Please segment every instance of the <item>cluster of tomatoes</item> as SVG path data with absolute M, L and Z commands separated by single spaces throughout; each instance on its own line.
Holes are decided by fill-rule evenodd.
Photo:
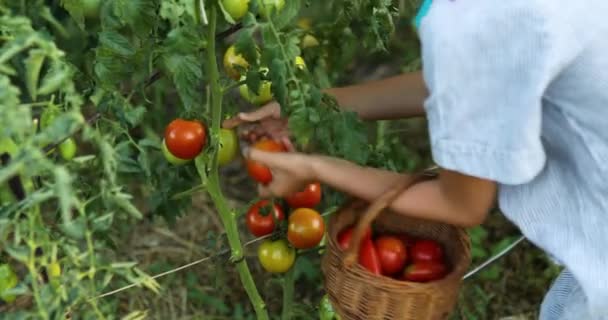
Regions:
M 376 275 L 392 277 L 399 280 L 415 282 L 429 282 L 443 278 L 449 271 L 445 260 L 443 247 L 437 241 L 426 239 L 417 239 L 404 234 L 384 234 L 372 235 L 372 230 L 368 227 L 361 241 L 359 253 L 359 264 L 370 272 Z M 350 245 L 354 227 L 349 227 L 338 234 L 338 246 L 345 251 Z
M 262 266 L 266 271 L 274 273 L 283 273 L 289 270 L 294 264 L 296 255 L 296 249 L 310 249 L 319 245 L 325 233 L 325 223 L 322 216 L 314 209 L 321 200 L 321 185 L 317 183 L 311 183 L 304 190 L 284 199 L 288 208 L 292 210 L 287 219 L 287 225 L 286 238 L 272 238 L 264 240 L 258 248 L 258 257 Z M 246 215 L 246 224 L 251 234 L 257 237 L 263 237 L 271 234 L 285 225 L 285 214 L 283 208 L 276 202 L 265 199 L 262 199 L 251 206 Z

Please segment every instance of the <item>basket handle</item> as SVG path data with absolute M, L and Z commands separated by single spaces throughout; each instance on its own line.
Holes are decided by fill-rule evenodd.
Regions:
M 368 206 L 367 210 L 362 214 L 355 228 L 348 248 L 345 253 L 343 261 L 345 267 L 351 267 L 358 259 L 361 242 L 364 232 L 384 209 L 388 208 L 393 201 L 403 192 L 413 185 L 420 182 L 432 179 L 437 176 L 437 167 L 433 167 L 418 173 L 409 175 L 404 179 L 400 179 L 396 184 L 392 186 L 378 198 Z

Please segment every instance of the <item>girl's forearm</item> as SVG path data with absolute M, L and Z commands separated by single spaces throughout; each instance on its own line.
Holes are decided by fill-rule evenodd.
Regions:
M 420 218 L 465 227 L 481 224 L 487 212 L 482 212 L 458 201 L 454 196 L 447 192 L 440 180 L 437 179 L 416 184 L 400 195 L 391 205 L 391 209 L 401 214 L 416 218 Z M 362 167 L 342 159 L 319 156 L 313 160 L 313 169 L 315 178 L 327 185 L 342 192 L 349 194 L 357 198 L 370 202 L 376 199 L 399 180 L 406 177 L 402 174 L 366 167 Z
M 370 82 L 346 87 L 328 89 L 326 92 L 335 97 L 339 105 L 345 109 L 353 111 L 358 113 L 363 120 L 386 120 L 419 116 L 423 116 L 425 112 L 423 105 L 425 100 L 428 96 L 428 92 L 423 79 L 421 71 L 403 74 L 385 79 Z

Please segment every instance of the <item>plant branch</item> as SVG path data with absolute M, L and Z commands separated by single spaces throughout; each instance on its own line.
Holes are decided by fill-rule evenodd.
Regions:
M 227 234 L 228 241 L 231 248 L 231 261 L 235 263 L 242 283 L 247 293 L 259 320 L 269 320 L 265 305 L 258 291 L 248 266 L 247 262 L 243 257 L 243 248 L 239 235 L 236 219 L 236 213 L 229 208 L 226 200 L 222 193 L 219 181 L 219 174 L 217 156 L 217 152 L 214 152 L 208 174 L 208 191 L 219 213 Z M 206 61 L 206 69 L 209 74 L 209 83 L 211 94 L 211 114 L 212 122 L 210 128 L 212 138 L 219 136 L 222 110 L 222 105 L 223 91 L 219 82 L 219 69 L 216 57 L 216 42 L 217 8 L 210 5 L 208 14 L 209 18 L 208 33 L 207 37 L 208 43 Z M 201 170 L 207 170 L 207 164 L 199 166 L 197 163 L 197 168 L 204 184 L 207 173 Z M 216 145 L 218 142 L 216 138 L 212 140 Z M 213 148 L 216 150 L 220 148 Z

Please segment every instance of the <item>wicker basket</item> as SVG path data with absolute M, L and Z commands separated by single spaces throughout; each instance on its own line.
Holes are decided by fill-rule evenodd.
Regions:
M 446 319 L 454 309 L 463 276 L 471 263 L 469 238 L 463 229 L 448 225 L 404 217 L 386 209 L 396 196 L 411 185 L 428 178 L 424 173 L 400 182 L 375 201 L 365 211 L 365 204 L 360 201 L 354 201 L 343 207 L 333 215 L 329 223 L 327 249 L 322 261 L 322 269 L 325 279 L 325 288 L 337 314 L 344 320 L 356 319 L 361 320 L 388 320 L 392 319 L 413 320 L 427 320 Z M 444 246 L 446 258 L 450 272 L 447 276 L 437 281 L 426 283 L 407 282 L 374 275 L 363 268 L 357 262 L 357 256 L 364 228 L 372 223 L 378 232 L 405 233 L 418 237 L 436 240 Z M 349 250 L 343 251 L 338 247 L 337 236 L 341 230 L 356 224 Z

